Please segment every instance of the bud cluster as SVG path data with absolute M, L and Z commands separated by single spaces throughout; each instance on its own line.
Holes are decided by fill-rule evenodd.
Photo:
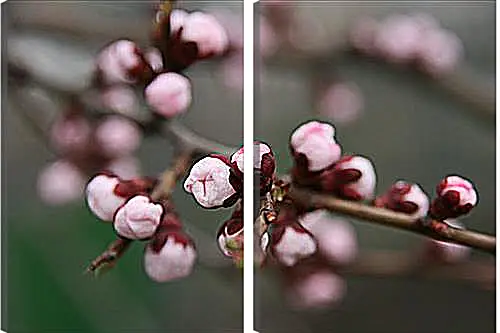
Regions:
M 436 75 L 446 74 L 456 68 L 463 54 L 463 45 L 460 39 L 452 32 L 441 27 L 434 17 L 422 13 L 408 14 L 400 14 L 390 15 L 379 22 L 371 18 L 365 18 L 359 21 L 353 28 L 351 32 L 351 43 L 355 49 L 366 54 L 379 57 L 391 62 L 401 64 L 415 64 L 429 74 Z
M 51 204 L 63 204 L 81 197 L 87 177 L 105 169 L 126 178 L 138 175 L 138 162 L 133 155 L 141 143 L 142 134 L 135 123 L 117 115 L 107 116 L 96 119 L 90 119 L 76 105 L 72 105 L 66 112 L 60 115 L 53 123 L 50 135 L 51 143 L 60 158 L 44 169 L 39 176 L 38 189 L 40 196 L 44 202 Z
M 238 203 L 230 219 L 224 222 L 217 233 L 217 242 L 222 253 L 227 256 L 233 258 L 239 265 L 243 257 L 243 202 L 244 147 L 242 147 L 229 157 L 218 154 L 209 155 L 197 161 L 192 167 L 184 183 L 184 190 L 191 194 L 197 203 L 206 209 L 227 208 L 231 207 Z M 261 183 L 260 188 L 262 192 L 269 191 L 274 179 L 275 169 L 275 161 L 273 152 L 269 146 L 261 142 L 254 142 L 254 171 L 260 178 Z
M 358 201 L 372 199 L 375 190 L 376 176 L 374 168 L 370 160 L 365 157 L 356 155 L 346 155 L 342 156 L 341 147 L 334 138 L 335 130 L 331 124 L 315 121 L 311 121 L 302 125 L 293 132 L 290 141 L 290 147 L 294 162 L 292 173 L 293 180 L 298 184 L 305 185 L 333 194 L 342 198 Z
M 196 259 L 196 253 L 194 243 L 190 237 L 182 231 L 182 224 L 170 201 L 163 200 L 155 201 L 151 198 L 151 193 L 156 185 L 157 181 L 148 177 L 125 180 L 111 173 L 100 173 L 93 177 L 87 185 L 86 190 L 86 198 L 88 207 L 97 217 L 103 221 L 112 223 L 114 231 L 119 237 L 130 240 L 147 241 L 144 259 L 144 268 L 150 278 L 159 282 L 164 282 L 184 277 L 190 274 Z

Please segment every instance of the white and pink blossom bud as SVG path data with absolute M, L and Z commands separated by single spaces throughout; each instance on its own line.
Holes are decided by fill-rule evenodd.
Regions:
M 163 212 L 163 208 L 161 204 L 157 204 L 151 201 L 149 197 L 142 195 L 136 195 L 127 201 L 116 213 L 114 219 L 114 227 L 117 233 L 121 236 L 130 239 L 143 239 L 151 237 L 155 232 L 160 223 Z
M 322 170 L 330 166 L 340 158 L 341 154 L 341 147 L 336 142 L 334 137 L 335 131 L 334 127 L 329 124 L 316 121 L 311 121 L 296 129 L 291 136 L 290 144 L 296 161 L 303 155 L 307 159 L 308 170 L 313 172 Z
M 254 170 L 260 171 L 264 174 L 271 176 L 274 174 L 275 166 L 274 156 L 272 151 L 270 147 L 266 144 L 261 142 L 255 142 L 253 147 L 254 149 Z M 231 163 L 235 163 L 238 169 L 242 172 L 244 172 L 244 147 L 242 147 L 231 156 Z
M 400 180 L 393 184 L 387 193 L 375 200 L 375 206 L 382 207 L 412 215 L 416 218 L 422 218 L 426 216 L 430 207 L 429 199 L 427 195 L 418 184 L 413 184 Z
M 135 81 L 134 73 L 136 74 L 142 70 L 144 66 L 140 51 L 135 43 L 129 40 L 119 40 L 112 43 L 103 49 L 98 56 L 97 61 L 97 67 L 104 82 L 108 84 L 119 83 L 131 83 Z
M 58 205 L 67 203 L 78 199 L 82 194 L 85 183 L 84 175 L 72 164 L 66 161 L 61 160 L 53 163 L 45 168 L 40 174 L 38 178 L 38 192 L 42 200 L 46 203 L 52 205 Z
M 204 57 L 221 54 L 226 50 L 229 45 L 229 39 L 224 28 L 216 18 L 209 14 L 201 12 L 193 12 L 186 15 L 182 14 L 177 14 L 176 21 L 171 27 L 176 28 L 180 25 L 182 26 L 181 39 L 187 42 L 194 42 L 197 44 L 199 57 Z M 178 30 L 172 28 L 172 33 L 176 33 Z
M 228 206 L 234 203 L 237 192 L 231 183 L 231 165 L 218 156 L 207 156 L 194 164 L 187 178 L 184 183 L 184 190 L 192 194 L 196 201 L 202 206 L 206 208 L 212 208 L 224 206 Z
M 356 120 L 359 116 L 363 107 L 363 97 L 358 86 L 353 83 L 335 83 L 330 86 L 321 94 L 318 105 L 320 115 L 329 117 L 337 123 L 346 124 Z
M 340 276 L 326 269 L 322 269 L 304 275 L 300 278 L 296 278 L 292 283 L 289 290 L 288 298 L 292 306 L 299 308 L 323 308 L 337 303 L 342 300 L 346 292 L 346 283 Z
M 317 243 L 312 234 L 296 222 L 295 224 L 276 227 L 275 228 L 270 236 L 271 243 L 267 246 L 270 246 L 273 255 L 277 260 L 277 261 L 286 266 L 293 266 L 302 259 L 309 257 L 317 251 Z M 262 249 L 266 248 L 262 242 L 266 240 L 261 238 Z
M 153 71 L 157 73 L 161 71 L 163 68 L 163 61 L 161 52 L 156 48 L 152 47 L 152 48 L 147 49 L 144 56 L 146 60 L 151 67 Z
M 459 176 L 448 176 L 437 185 L 436 192 L 438 197 L 433 200 L 430 211 L 433 218 L 441 220 L 449 218 L 454 218 L 468 213 L 477 203 L 478 199 L 476 191 L 472 183 L 469 181 Z
M 368 159 L 362 156 L 350 155 L 346 155 L 341 158 L 334 166 L 331 170 L 327 170 L 322 177 L 322 186 L 325 190 L 334 192 L 337 195 L 346 199 L 359 201 L 372 199 L 374 195 L 376 183 L 376 174 L 372 162 Z
M 184 25 L 186 20 L 189 15 L 190 14 L 186 11 L 181 9 L 173 9 L 170 14 L 170 22 L 172 34 L 176 32 Z
M 191 240 L 181 232 L 170 232 L 165 235 L 161 247 L 149 244 L 146 248 L 144 258 L 144 268 L 148 276 L 153 280 L 157 282 L 165 282 L 186 277 L 191 273 L 197 257 L 195 248 Z
M 425 38 L 422 39 L 418 49 L 418 58 L 424 70 L 432 74 L 438 75 L 446 73 L 456 68 L 463 55 L 464 48 L 461 40 L 455 34 L 449 31 L 439 28 L 435 29 L 431 29 L 425 33 Z
M 419 49 L 422 37 L 422 31 L 418 21 L 407 15 L 400 15 L 398 14 L 387 17 L 380 25 L 375 34 L 374 40 L 374 44 L 378 52 L 389 60 L 400 63 L 410 61 L 415 57 Z
M 55 121 L 51 129 L 51 140 L 53 145 L 59 152 L 64 153 L 85 149 L 89 141 L 91 130 L 90 124 L 88 122 L 85 118 L 76 116 L 70 116 L 61 118 Z
M 88 206 L 93 213 L 102 220 L 109 222 L 113 221 L 114 215 L 118 208 L 125 203 L 126 199 L 125 197 L 121 196 L 114 191 L 121 181 L 118 177 L 103 174 L 99 174 L 91 179 L 86 188 L 86 197 Z
M 192 99 L 191 92 L 191 85 L 189 80 L 185 77 L 177 73 L 169 72 L 157 76 L 145 89 L 145 96 L 147 104 L 157 113 L 167 118 L 173 117 L 186 111 L 190 104 Z
M 95 137 L 103 153 L 110 157 L 117 157 L 131 154 L 133 152 L 139 147 L 141 139 L 141 132 L 136 124 L 122 117 L 116 116 L 111 116 L 106 118 L 99 125 L 96 130 Z
M 233 258 L 241 255 L 241 253 L 243 250 L 243 239 L 244 235 L 243 230 L 243 222 L 242 218 L 232 218 L 224 223 L 219 230 L 217 236 L 217 242 L 220 250 L 225 256 Z
M 357 255 L 358 247 L 356 233 L 351 224 L 343 219 L 331 216 L 330 212 L 323 210 L 316 210 L 302 216 L 299 221 L 315 238 L 318 244 L 318 253 L 322 255 L 327 261 L 337 264 L 344 265 L 353 261 Z

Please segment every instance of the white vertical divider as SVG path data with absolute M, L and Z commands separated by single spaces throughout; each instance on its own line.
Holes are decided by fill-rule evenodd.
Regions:
M 253 223 L 254 219 L 253 212 L 254 209 L 253 192 L 254 179 L 253 174 L 253 158 L 254 152 L 253 145 L 254 123 L 254 4 L 257 0 L 244 0 L 244 91 L 243 95 L 244 109 L 244 168 L 247 172 L 244 173 L 244 196 L 245 200 L 244 207 L 244 265 L 243 270 L 244 298 L 244 308 L 243 323 L 244 333 L 254 333 L 254 279 L 253 270 L 254 266 L 253 239 Z

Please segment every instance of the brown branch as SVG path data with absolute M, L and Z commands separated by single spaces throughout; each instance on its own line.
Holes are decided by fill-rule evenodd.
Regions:
M 308 208 L 325 209 L 353 217 L 362 219 L 368 222 L 372 222 L 389 227 L 395 228 L 426 236 L 441 241 L 449 242 L 467 246 L 481 250 L 492 254 L 496 254 L 496 240 L 495 236 L 479 233 L 474 231 L 458 229 L 451 227 L 444 223 L 439 221 L 432 221 L 427 225 L 409 215 L 382 208 L 370 206 L 366 204 L 340 199 L 336 197 L 315 192 L 302 188 L 296 186 L 292 186 L 288 194 L 291 199 Z
M 115 265 L 117 261 L 125 252 L 129 247 L 133 240 L 122 238 L 118 238 L 118 239 L 109 244 L 106 250 L 101 254 L 93 260 L 86 270 L 87 273 L 94 273 L 99 271 L 104 267 L 111 268 Z
M 430 261 L 425 261 L 415 253 L 409 252 L 387 251 L 380 250 L 376 251 L 366 251 L 361 253 L 356 261 L 350 265 L 339 269 L 340 272 L 348 275 L 359 276 L 386 277 L 416 277 L 430 279 L 457 280 L 474 283 L 480 287 L 491 290 L 495 288 L 496 274 L 495 261 L 484 259 L 469 259 L 462 262 L 452 264 Z

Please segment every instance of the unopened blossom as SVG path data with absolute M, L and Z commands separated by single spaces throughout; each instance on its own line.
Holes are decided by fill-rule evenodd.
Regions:
M 319 113 L 332 119 L 337 123 L 342 123 L 344 124 L 352 122 L 358 118 L 363 107 L 363 97 L 358 86 L 353 83 L 334 83 L 325 89 L 325 90 L 320 96 L 318 106 Z
M 88 206 L 93 213 L 102 220 L 110 222 L 113 221 L 113 217 L 118 208 L 126 202 L 126 198 L 116 193 L 115 190 L 120 182 L 119 177 L 103 174 L 99 174 L 91 179 L 86 188 L 86 198 Z
M 151 237 L 155 232 L 161 220 L 163 209 L 162 205 L 152 202 L 149 197 L 142 195 L 136 195 L 127 201 L 116 213 L 114 219 L 114 227 L 117 233 L 121 236 L 130 239 L 143 239 Z
M 51 128 L 51 141 L 55 148 L 61 153 L 65 153 L 85 149 L 89 141 L 91 133 L 91 128 L 89 122 L 84 117 L 78 116 L 63 116 L 63 117 L 55 121 Z
M 109 116 L 99 124 L 96 130 L 95 137 L 97 142 L 104 153 L 110 157 L 115 157 L 127 155 L 131 153 L 137 149 L 141 140 L 141 132 L 136 124 L 122 117 L 116 116 Z
M 37 187 L 39 195 L 44 202 L 51 205 L 57 205 L 64 204 L 77 199 L 81 196 L 85 183 L 84 175 L 72 163 L 61 160 L 62 161 L 57 161 L 46 167 L 39 175 Z
M 196 12 L 188 13 L 180 11 L 175 11 L 175 16 L 172 22 L 172 33 L 177 34 L 179 30 L 182 26 L 181 37 L 182 41 L 189 42 L 196 42 L 199 57 L 202 58 L 214 55 L 220 55 L 226 50 L 229 44 L 229 38 L 224 28 L 218 20 L 213 16 L 209 14 L 201 12 Z
M 191 92 L 191 85 L 189 80 L 185 77 L 177 73 L 169 72 L 157 76 L 145 89 L 145 97 L 147 104 L 151 107 L 153 111 L 167 118 L 173 117 L 186 111 L 190 104 L 192 99 Z
M 416 55 L 418 51 L 422 36 L 421 32 L 421 28 L 417 21 L 410 16 L 406 15 L 391 15 L 382 22 L 376 32 L 374 38 L 374 45 L 378 52 L 389 60 L 396 62 L 405 62 L 413 59 Z
M 219 248 L 224 255 L 229 257 L 233 257 L 239 254 L 243 249 L 243 218 L 232 218 L 224 223 L 220 228 L 217 235 L 217 241 Z
M 362 156 L 352 155 L 345 155 L 331 169 L 326 171 L 322 176 L 322 185 L 325 190 L 330 191 L 341 197 L 351 200 L 368 200 L 373 198 L 376 184 L 376 174 L 372 162 L 368 159 Z
M 156 48 L 153 47 L 146 50 L 144 56 L 146 60 L 151 67 L 154 72 L 160 72 L 163 68 L 163 61 L 161 52 Z
M 144 71 L 145 65 L 139 49 L 135 43 L 129 40 L 118 40 L 105 47 L 100 53 L 97 59 L 97 66 L 100 76 L 104 82 L 108 84 L 119 83 L 131 83 L 136 80 L 141 71 Z
M 468 213 L 477 203 L 478 199 L 476 191 L 472 183 L 469 181 L 459 176 L 453 176 L 447 177 L 439 183 L 436 189 L 437 197 L 432 201 L 430 212 L 433 218 L 439 219 L 441 220 L 449 218 L 454 218 Z
M 144 258 L 144 268 L 148 276 L 153 280 L 157 282 L 165 282 L 186 277 L 191 273 L 197 257 L 195 249 L 192 240 L 180 231 L 174 230 L 161 235 L 161 241 L 151 242 L 146 248 Z
M 346 283 L 340 276 L 326 269 L 321 269 L 303 275 L 299 278 L 294 279 L 288 291 L 288 298 L 292 306 L 299 308 L 321 308 L 330 306 L 342 300 L 346 292 Z
M 257 170 L 269 177 L 273 175 L 275 170 L 275 162 L 274 155 L 270 147 L 266 144 L 262 142 L 255 142 L 253 147 L 254 149 L 254 170 Z M 237 168 L 242 172 L 244 172 L 244 147 L 242 147 L 231 156 L 231 162 L 236 164 Z
M 392 185 L 386 194 L 376 199 L 375 205 L 379 207 L 384 207 L 396 211 L 410 214 L 417 218 L 422 218 L 427 215 L 429 208 L 429 199 L 427 195 L 418 184 L 414 184 L 403 181 L 398 181 Z
M 187 192 L 192 194 L 196 201 L 202 206 L 206 208 L 213 208 L 223 206 L 228 206 L 234 203 L 234 199 L 237 193 L 231 182 L 231 166 L 221 158 L 212 156 L 208 156 L 195 163 L 191 169 L 189 174 L 184 183 L 184 188 Z
M 464 49 L 462 42 L 453 32 L 439 28 L 438 28 L 427 31 L 418 48 L 417 57 L 419 62 L 422 66 L 424 70 L 432 74 L 438 75 L 446 73 L 456 68 L 463 55 Z
M 295 223 L 290 225 L 282 225 L 274 227 L 272 233 L 269 235 L 270 239 L 269 248 L 276 260 L 285 266 L 293 266 L 302 259 L 309 257 L 317 251 L 317 244 L 312 234 L 299 224 Z M 261 241 L 265 241 L 265 239 L 261 239 Z M 265 249 L 264 245 L 261 246 Z
M 318 253 L 323 256 L 326 260 L 335 264 L 345 265 L 353 261 L 357 255 L 358 247 L 356 233 L 352 225 L 346 221 L 340 218 L 332 216 L 328 211 L 322 210 L 316 210 L 302 215 L 299 221 L 315 238 L 318 244 Z
M 334 137 L 335 131 L 334 127 L 329 124 L 316 121 L 311 121 L 296 129 L 291 136 L 290 143 L 293 155 L 297 160 L 301 156 L 305 156 L 308 166 L 308 171 L 320 171 L 330 166 L 340 158 L 341 154 L 341 147 L 336 142 Z

